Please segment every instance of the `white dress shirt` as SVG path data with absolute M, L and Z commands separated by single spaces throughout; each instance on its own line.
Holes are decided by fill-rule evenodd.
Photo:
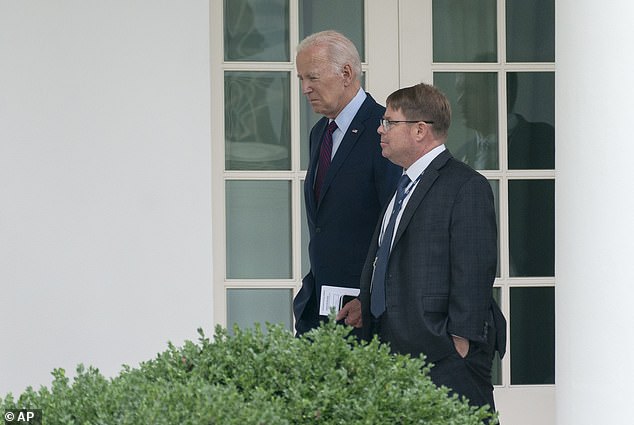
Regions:
M 420 180 L 425 170 L 436 157 L 446 149 L 444 144 L 431 150 L 420 158 L 406 170 L 403 172 L 410 178 L 411 182 L 405 189 L 405 197 L 402 203 L 402 206 L 396 218 L 394 235 L 391 244 L 393 243 L 402 215 L 412 194 Z M 392 198 L 383 218 L 381 231 L 379 241 L 379 245 L 381 244 L 384 232 L 386 228 L 394 206 L 396 195 L 396 193 Z

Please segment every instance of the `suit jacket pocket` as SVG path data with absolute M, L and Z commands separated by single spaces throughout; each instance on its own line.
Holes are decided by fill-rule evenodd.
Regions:
M 447 341 L 444 343 L 448 343 L 450 338 L 447 330 L 448 318 L 448 296 L 436 295 L 422 297 L 423 321 L 428 332 L 435 336 Z

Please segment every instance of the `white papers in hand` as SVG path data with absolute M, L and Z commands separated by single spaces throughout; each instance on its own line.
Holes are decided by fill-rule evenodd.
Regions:
M 324 285 L 321 287 L 320 308 L 319 314 L 323 316 L 329 315 L 332 309 L 339 311 L 341 298 L 345 295 L 358 296 L 360 292 L 360 289 L 356 288 L 341 287 Z

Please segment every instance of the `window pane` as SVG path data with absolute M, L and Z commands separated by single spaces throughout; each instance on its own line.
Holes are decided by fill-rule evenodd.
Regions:
M 291 202 L 289 181 L 238 181 L 226 181 L 226 219 L 227 225 L 226 248 L 227 279 L 244 279 L 291 278 L 292 271 L 291 260 Z
M 434 84 L 446 94 L 452 106 L 452 124 L 449 131 L 447 146 L 455 157 L 476 169 L 482 170 L 498 168 L 498 126 L 497 73 L 487 72 L 465 72 L 463 73 L 434 73 Z
M 255 323 L 260 323 L 264 329 L 267 322 L 275 324 L 282 324 L 292 331 L 292 314 L 291 310 L 292 300 L 292 290 L 288 289 L 227 289 L 227 321 L 228 329 L 232 329 L 235 323 L 241 328 L 252 328 Z
M 364 0 L 349 0 L 345 1 L 337 0 L 321 0 L 317 2 L 312 0 L 300 0 L 299 5 L 300 27 L 300 40 L 311 34 L 325 30 L 335 30 L 340 32 L 350 39 L 355 45 L 363 62 L 365 57 L 364 40 Z
M 510 343 L 511 365 L 511 384 L 516 385 L 539 384 L 555 384 L 555 340 L 554 287 L 511 287 L 510 292 Z
M 286 72 L 225 72 L 225 106 L 226 170 L 290 170 L 290 74 Z
M 496 16 L 496 0 L 465 1 L 461 0 L 433 0 L 433 62 L 497 62 L 497 56 L 496 39 L 497 35 Z
M 508 122 L 508 163 L 509 169 L 555 169 L 555 133 L 554 129 L 555 113 L 555 80 L 553 72 L 507 73 L 507 99 L 509 115 Z
M 555 0 L 506 0 L 507 62 L 555 62 Z
M 289 0 L 224 0 L 224 56 L 226 61 L 289 61 Z
M 509 235 L 510 257 L 510 276 L 515 277 L 554 276 L 554 217 L 555 187 L 554 180 L 509 180 Z

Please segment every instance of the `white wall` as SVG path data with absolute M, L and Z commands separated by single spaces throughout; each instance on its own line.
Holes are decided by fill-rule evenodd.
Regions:
M 179 345 L 186 339 L 195 339 L 197 326 L 212 334 L 212 305 L 209 30 L 209 8 L 207 0 L 60 0 L 0 0 L 0 396 L 20 392 L 28 385 L 50 384 L 52 368 L 61 367 L 72 373 L 78 363 L 96 366 L 109 377 L 118 374 L 123 363 L 134 366 L 165 349 L 168 339 Z
M 634 145 L 632 131 L 632 101 L 634 94 L 631 71 L 634 67 L 634 32 L 631 25 L 632 3 L 628 0 L 616 0 L 609 2 L 562 0 L 557 3 L 557 70 L 556 83 L 557 113 L 556 254 L 557 285 L 556 292 L 557 351 L 556 356 L 556 404 L 558 425 L 610 424 L 634 424 L 632 412 L 634 366 L 631 359 L 634 348 L 634 260 Z

